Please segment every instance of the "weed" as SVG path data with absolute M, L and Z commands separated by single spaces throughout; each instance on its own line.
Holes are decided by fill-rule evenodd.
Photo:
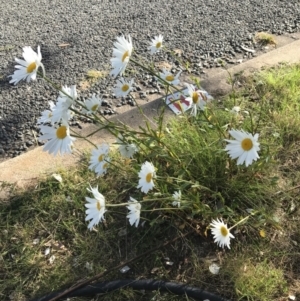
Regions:
M 255 38 L 254 38 L 256 42 L 261 44 L 263 46 L 270 45 L 274 45 L 276 48 L 277 43 L 275 37 L 272 35 L 268 33 L 264 32 L 258 32 L 257 34 L 256 32 Z

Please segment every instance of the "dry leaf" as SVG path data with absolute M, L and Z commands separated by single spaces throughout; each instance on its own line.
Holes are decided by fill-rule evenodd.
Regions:
M 264 230 L 260 230 L 259 233 L 262 238 L 265 238 L 266 236 L 266 232 Z

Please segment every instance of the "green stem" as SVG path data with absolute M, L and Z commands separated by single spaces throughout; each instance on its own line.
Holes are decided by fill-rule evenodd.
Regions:
M 254 214 L 247 216 L 238 222 L 230 228 L 228 229 L 229 231 L 236 227 L 236 226 L 240 224 L 248 219 L 250 219 L 248 218 L 256 213 L 252 213 Z
M 158 78 L 160 80 L 165 84 L 171 86 L 175 90 L 180 93 L 181 93 L 181 90 L 180 90 L 175 86 L 171 84 L 167 81 L 162 78 L 152 70 L 151 69 L 144 66 L 135 60 L 131 58 L 130 57 L 130 61 L 131 61 L 138 66 L 147 71 L 151 74 Z
M 95 147 L 97 148 L 97 146 L 91 141 L 85 137 L 82 136 L 76 132 L 71 128 L 69 129 L 79 138 L 83 139 L 91 144 Z

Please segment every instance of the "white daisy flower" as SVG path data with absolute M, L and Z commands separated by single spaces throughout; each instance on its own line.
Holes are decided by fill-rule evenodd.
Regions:
M 221 222 L 218 218 L 217 220 L 213 220 L 211 224 L 209 225 L 212 227 L 211 231 L 214 237 L 214 242 L 218 244 L 218 246 L 223 247 L 223 249 L 226 245 L 230 250 L 230 239 L 235 237 L 230 233 L 230 232 L 226 224 L 225 225 L 222 219 Z
M 176 206 L 180 207 L 181 196 L 181 192 L 180 190 L 176 192 L 174 192 L 173 196 L 174 202 L 173 200 L 172 205 L 175 207 Z
M 72 85 L 71 87 L 65 86 L 62 87 L 62 93 L 60 90 L 56 105 L 53 109 L 52 118 L 51 118 L 53 123 L 57 123 L 62 122 L 67 123 L 70 118 L 72 117 L 73 113 L 70 109 L 73 105 L 77 97 L 76 85 Z
M 163 69 L 163 73 L 160 73 L 160 77 L 166 81 L 170 84 L 174 85 L 178 85 L 180 82 L 179 77 L 182 71 L 178 72 L 179 73 L 175 76 L 169 71 L 164 68 Z
M 93 96 L 90 98 L 86 100 L 85 99 L 84 106 L 87 108 L 83 108 L 82 111 L 85 114 L 89 115 L 97 112 L 102 103 L 102 99 L 97 97 L 94 93 Z
M 64 125 L 58 126 L 59 125 L 51 127 L 49 126 L 40 126 L 40 130 L 42 134 L 39 138 L 40 141 L 43 141 L 48 140 L 48 141 L 44 146 L 43 150 L 46 151 L 55 156 L 56 154 L 60 153 L 61 155 L 65 153 L 72 153 L 72 148 L 73 142 L 77 139 L 75 138 L 70 136 L 69 129 L 68 125 Z
M 127 202 L 131 203 L 127 207 L 130 211 L 127 215 L 126 217 L 129 219 L 129 222 L 131 226 L 132 226 L 134 223 L 137 228 L 138 226 L 140 218 L 141 206 L 141 205 L 138 201 L 131 197 L 130 196 L 130 200 Z
M 117 84 L 113 91 L 117 98 L 118 97 L 126 97 L 133 88 L 132 86 L 134 82 L 133 78 L 130 82 L 124 80 L 123 76 L 122 78 L 121 76 L 120 80 L 117 81 Z
M 106 156 L 105 161 L 104 161 L 98 164 L 96 168 L 95 167 L 94 171 L 97 175 L 97 177 L 104 175 L 106 173 L 109 166 L 109 164 L 111 160 L 111 158 Z
M 141 191 L 145 193 L 148 193 L 149 190 L 153 189 L 154 185 L 153 178 L 155 178 L 156 177 L 155 168 L 152 163 L 151 163 L 147 161 L 142 165 L 141 170 L 138 175 L 139 175 L 139 183 L 137 187 L 137 188 L 141 188 Z
M 62 86 L 62 91 L 59 91 L 59 98 L 65 98 L 72 101 L 73 103 L 77 98 L 78 96 L 76 88 L 76 85 L 73 85 L 69 87 L 67 86 Z
M 138 148 L 135 143 L 124 143 L 124 139 L 122 135 L 120 133 L 118 138 L 116 142 L 119 146 L 119 148 L 118 148 L 121 155 L 126 158 L 132 158 L 135 153 L 138 152 Z
M 104 213 L 107 211 L 105 207 L 105 199 L 103 195 L 98 191 L 98 185 L 96 188 L 86 189 L 93 194 L 94 198 L 85 197 L 87 198 L 85 198 L 88 203 L 84 205 L 87 208 L 86 213 L 87 217 L 86 215 L 85 221 L 90 220 L 88 227 L 91 231 L 93 227 L 103 220 L 105 220 L 104 217 Z
M 42 112 L 42 116 L 37 120 L 37 124 L 48 123 L 48 122 L 52 122 L 53 111 L 52 113 L 54 106 L 55 108 L 55 104 L 51 101 L 49 101 L 50 110 L 45 110 Z
M 198 108 L 203 111 L 207 103 L 207 101 L 211 100 L 212 98 L 206 91 L 200 90 L 196 90 L 198 89 L 194 86 L 190 84 L 185 83 L 185 85 L 188 89 L 188 96 L 186 99 L 186 100 L 191 102 L 192 106 L 191 115 L 192 115 L 196 116 Z
M 259 134 L 253 135 L 242 130 L 241 131 L 235 130 L 228 131 L 232 137 L 237 140 L 230 140 L 224 139 L 229 143 L 225 149 L 228 153 L 231 158 L 234 159 L 238 158 L 237 165 L 241 165 L 245 162 L 246 167 L 247 167 L 259 158 L 258 152 L 260 149 L 258 140 Z
M 108 157 L 109 149 L 109 145 L 105 143 L 104 142 L 101 146 L 99 145 L 98 144 L 97 148 L 92 151 L 92 155 L 89 162 L 90 163 L 89 168 L 89 169 L 94 171 L 97 175 L 98 176 L 100 176 L 106 173 L 110 160 L 109 155 Z
M 19 81 L 24 80 L 28 82 L 31 80 L 36 80 L 37 71 L 39 67 L 42 67 L 43 71 L 44 75 L 45 74 L 44 67 L 42 63 L 41 62 L 42 58 L 39 45 L 37 49 L 38 53 L 37 53 L 30 47 L 27 46 L 23 48 L 23 54 L 22 54 L 25 60 L 20 60 L 22 59 L 15 58 L 15 61 L 21 65 L 16 65 L 15 68 L 19 70 L 14 70 L 14 74 L 9 76 L 10 77 L 12 78 L 9 83 L 14 83 L 15 86 Z
M 152 39 L 151 45 L 148 49 L 152 52 L 150 53 L 153 54 L 160 50 L 162 47 L 163 36 L 160 34 L 159 36 L 155 36 L 155 37 L 156 38 Z
M 128 36 L 128 42 L 123 35 L 122 37 L 117 37 L 117 42 L 113 43 L 116 48 L 113 48 L 113 56 L 114 56 L 111 60 L 112 68 L 114 69 L 109 73 L 115 78 L 118 74 L 122 75 L 126 68 L 131 56 L 133 49 L 131 38 L 132 37 Z

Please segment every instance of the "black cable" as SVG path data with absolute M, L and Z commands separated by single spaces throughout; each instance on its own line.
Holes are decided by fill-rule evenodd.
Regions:
M 165 292 L 169 292 L 178 295 L 185 295 L 194 299 L 204 301 L 204 300 L 215 301 L 231 301 L 221 297 L 205 291 L 201 289 L 195 287 L 191 287 L 184 284 L 150 279 L 138 280 L 134 280 L 123 280 L 107 281 L 90 284 L 82 288 L 80 288 L 64 296 L 64 298 L 77 297 L 90 296 L 94 296 L 97 294 L 101 294 L 110 292 L 118 289 L 125 288 L 131 288 L 135 290 L 159 290 Z M 48 301 L 53 298 L 57 296 L 65 290 L 60 290 L 39 298 L 30 301 Z

